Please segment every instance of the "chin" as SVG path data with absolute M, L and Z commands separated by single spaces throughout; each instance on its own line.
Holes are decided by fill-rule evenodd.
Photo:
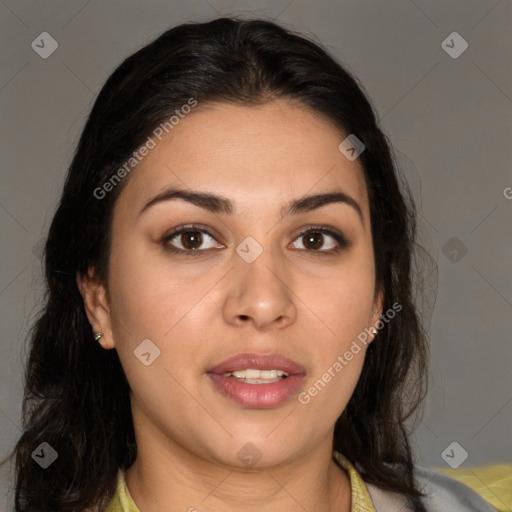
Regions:
M 290 442 L 290 437 L 285 445 L 282 439 L 277 439 L 271 440 L 267 433 L 260 433 L 253 436 L 247 434 L 228 440 L 219 452 L 219 446 L 212 447 L 214 452 L 213 457 L 221 464 L 240 469 L 242 468 L 251 469 L 267 469 L 279 465 L 289 463 L 297 451 Z

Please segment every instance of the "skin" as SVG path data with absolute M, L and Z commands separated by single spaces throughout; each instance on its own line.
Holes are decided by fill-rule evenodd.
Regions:
M 125 472 L 128 490 L 141 511 L 245 511 L 351 510 L 349 475 L 331 460 L 334 424 L 350 399 L 362 370 L 365 347 L 305 406 L 293 396 L 275 409 L 247 409 L 220 395 L 205 372 L 229 357 L 243 352 L 269 353 L 278 352 L 304 366 L 307 375 L 299 391 L 305 391 L 325 373 L 364 329 L 375 325 L 382 313 L 382 296 L 375 293 L 375 275 L 368 198 L 360 161 L 349 161 L 337 148 L 345 136 L 332 124 L 298 103 L 281 99 L 257 107 L 222 104 L 199 105 L 133 169 L 115 206 L 108 292 L 92 273 L 78 280 L 92 330 L 103 333 L 102 347 L 117 350 L 131 388 L 131 401 L 138 453 L 137 461 Z M 160 203 L 139 214 L 148 201 L 171 185 L 223 195 L 235 203 L 237 214 L 212 213 L 180 199 Z M 361 206 L 363 221 L 349 204 L 333 203 L 305 213 L 281 217 L 280 209 L 292 199 L 329 191 L 344 191 Z M 169 253 L 160 241 L 171 229 L 198 222 L 205 230 L 200 255 L 188 257 Z M 320 236 L 319 249 L 312 249 L 302 231 L 318 224 L 340 230 L 351 244 L 337 254 L 326 254 L 338 244 L 330 235 Z M 253 263 L 246 263 L 235 250 L 248 235 L 254 238 L 264 250 Z M 150 339 L 160 350 L 160 356 L 147 367 L 132 353 L 144 339 Z M 249 468 L 236 455 L 249 442 L 262 454 L 256 465 Z M 181 235 L 166 243 L 183 249 Z

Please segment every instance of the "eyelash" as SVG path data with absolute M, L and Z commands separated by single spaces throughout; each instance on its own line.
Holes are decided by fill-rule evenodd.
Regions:
M 331 236 L 339 245 L 335 248 L 327 251 L 317 250 L 299 249 L 299 250 L 317 254 L 330 255 L 338 254 L 342 250 L 347 248 L 351 245 L 342 234 L 322 226 L 312 226 L 307 229 L 302 231 L 295 239 L 295 240 L 310 232 L 319 232 Z M 165 250 L 175 254 L 190 256 L 196 256 L 207 251 L 203 250 L 186 250 L 180 249 L 168 244 L 169 241 L 181 234 L 190 231 L 198 231 L 206 234 L 215 240 L 215 237 L 210 234 L 207 230 L 192 224 L 180 228 L 163 237 L 160 243 L 164 246 Z

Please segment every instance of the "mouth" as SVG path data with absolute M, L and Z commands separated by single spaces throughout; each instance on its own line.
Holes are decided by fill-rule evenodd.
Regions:
M 296 393 L 305 376 L 306 372 L 304 367 L 279 354 L 262 355 L 254 354 L 240 354 L 221 363 L 209 370 L 207 374 L 214 386 L 215 390 L 225 397 L 246 408 L 262 409 L 276 407 L 282 404 Z
M 282 370 L 274 369 L 269 370 L 248 369 L 244 370 L 238 370 L 231 372 L 227 372 L 223 374 L 226 377 L 233 377 L 242 382 L 249 384 L 266 384 L 280 381 L 288 377 L 290 375 Z

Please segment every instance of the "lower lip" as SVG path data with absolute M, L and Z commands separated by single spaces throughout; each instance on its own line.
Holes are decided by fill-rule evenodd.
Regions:
M 240 381 L 235 378 L 217 374 L 211 373 L 208 374 L 218 391 L 238 404 L 246 408 L 263 409 L 276 407 L 280 405 L 297 392 L 305 375 L 297 374 L 291 375 L 281 381 L 265 384 L 250 384 Z

